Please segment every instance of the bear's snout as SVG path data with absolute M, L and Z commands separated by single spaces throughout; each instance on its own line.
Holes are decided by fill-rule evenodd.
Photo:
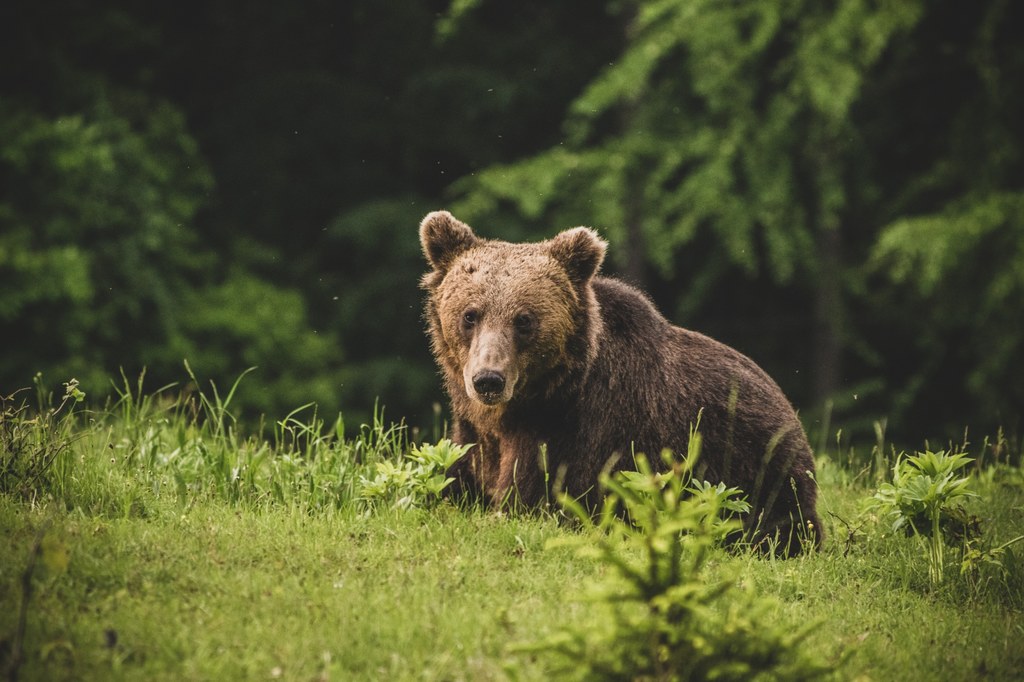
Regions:
M 488 406 L 493 406 L 509 402 L 512 398 L 519 378 L 513 341 L 510 331 L 501 326 L 479 329 L 473 339 L 463 370 L 463 378 L 466 392 L 469 397 Z
M 500 372 L 489 370 L 478 372 L 473 378 L 473 387 L 475 391 L 481 398 L 484 402 L 493 403 L 500 401 L 505 388 L 506 381 L 504 376 Z

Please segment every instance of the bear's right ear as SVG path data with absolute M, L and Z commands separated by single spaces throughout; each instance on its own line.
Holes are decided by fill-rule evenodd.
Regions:
M 426 258 L 436 271 L 443 272 L 447 270 L 455 258 L 477 244 L 479 240 L 468 225 L 458 220 L 447 211 L 430 212 L 421 222 L 419 231 L 421 244 Z

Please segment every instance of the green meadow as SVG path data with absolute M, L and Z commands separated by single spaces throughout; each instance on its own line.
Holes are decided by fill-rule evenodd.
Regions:
M 104 410 L 87 409 L 71 385 L 62 400 L 17 395 L 4 400 L 0 444 L 3 460 L 0 522 L 0 661 L 7 679 L 34 680 L 274 680 L 547 680 L 593 676 L 564 652 L 572 636 L 599 643 L 611 631 L 622 650 L 619 679 L 687 679 L 686 673 L 643 673 L 618 628 L 645 628 L 655 612 L 643 607 L 619 623 L 601 590 L 624 594 L 617 565 L 647 566 L 648 534 L 581 523 L 559 505 L 533 513 L 501 513 L 453 504 L 437 496 L 440 448 L 413 443 L 401 424 L 324 422 L 309 408 L 249 434 L 230 414 L 232 392 L 182 395 L 171 389 L 149 393 L 127 384 Z M 1024 481 L 1018 448 L 995 436 L 958 447 L 972 459 L 961 470 L 971 496 L 960 496 L 961 539 L 946 544 L 941 582 L 931 572 L 927 538 L 894 530 L 890 515 L 866 502 L 893 480 L 894 454 L 866 448 L 819 453 L 820 510 L 829 538 L 821 552 L 785 561 L 691 543 L 670 528 L 670 540 L 683 546 L 678 562 L 697 569 L 666 595 L 677 604 L 695 593 L 708 597 L 690 620 L 672 620 L 683 639 L 721 661 L 721 679 L 949 680 L 1024 678 L 1024 542 L 1013 542 L 1024 530 Z M 775 667 L 775 651 L 762 652 L 747 668 L 729 668 L 730 653 L 764 641 L 811 666 Z

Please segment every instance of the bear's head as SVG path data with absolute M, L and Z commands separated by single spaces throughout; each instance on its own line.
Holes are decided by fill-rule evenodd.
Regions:
M 447 376 L 453 400 L 459 387 L 470 400 L 486 406 L 504 405 L 522 395 L 549 394 L 576 370 L 589 365 L 595 355 L 599 318 L 591 284 L 604 258 L 606 243 L 592 230 L 578 226 L 541 243 L 515 244 L 477 237 L 469 227 L 444 210 L 427 214 L 420 226 L 421 245 L 432 270 L 422 278 L 422 287 L 428 292 L 427 313 L 435 356 Z

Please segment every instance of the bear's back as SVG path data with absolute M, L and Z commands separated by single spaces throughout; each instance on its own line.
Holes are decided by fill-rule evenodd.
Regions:
M 738 351 L 703 334 L 672 325 L 656 309 L 646 295 L 629 285 L 611 278 L 595 278 L 594 291 L 604 328 L 597 360 L 592 369 L 587 392 L 596 413 L 603 415 L 605 436 L 611 443 L 626 435 L 639 450 L 655 455 L 663 446 L 682 451 L 691 428 L 699 424 L 704 443 L 704 461 L 720 474 L 738 473 L 748 486 L 769 448 L 782 447 L 786 459 L 809 460 L 810 451 L 797 416 L 779 386 L 754 361 Z M 731 457 L 736 449 L 747 451 L 738 463 Z
M 781 390 L 771 377 L 752 360 L 737 350 L 706 335 L 674 325 L 664 318 L 645 294 L 622 281 L 605 277 L 597 277 L 593 284 L 604 332 L 601 336 L 602 347 L 599 351 L 610 377 L 621 372 L 632 371 L 635 377 L 629 383 L 635 383 L 636 374 L 651 374 L 650 379 L 659 383 L 668 393 L 679 389 L 685 394 L 711 391 L 716 394 L 725 386 L 731 391 L 730 383 L 750 390 L 752 399 L 779 398 L 785 407 L 782 411 L 788 414 L 791 409 Z

